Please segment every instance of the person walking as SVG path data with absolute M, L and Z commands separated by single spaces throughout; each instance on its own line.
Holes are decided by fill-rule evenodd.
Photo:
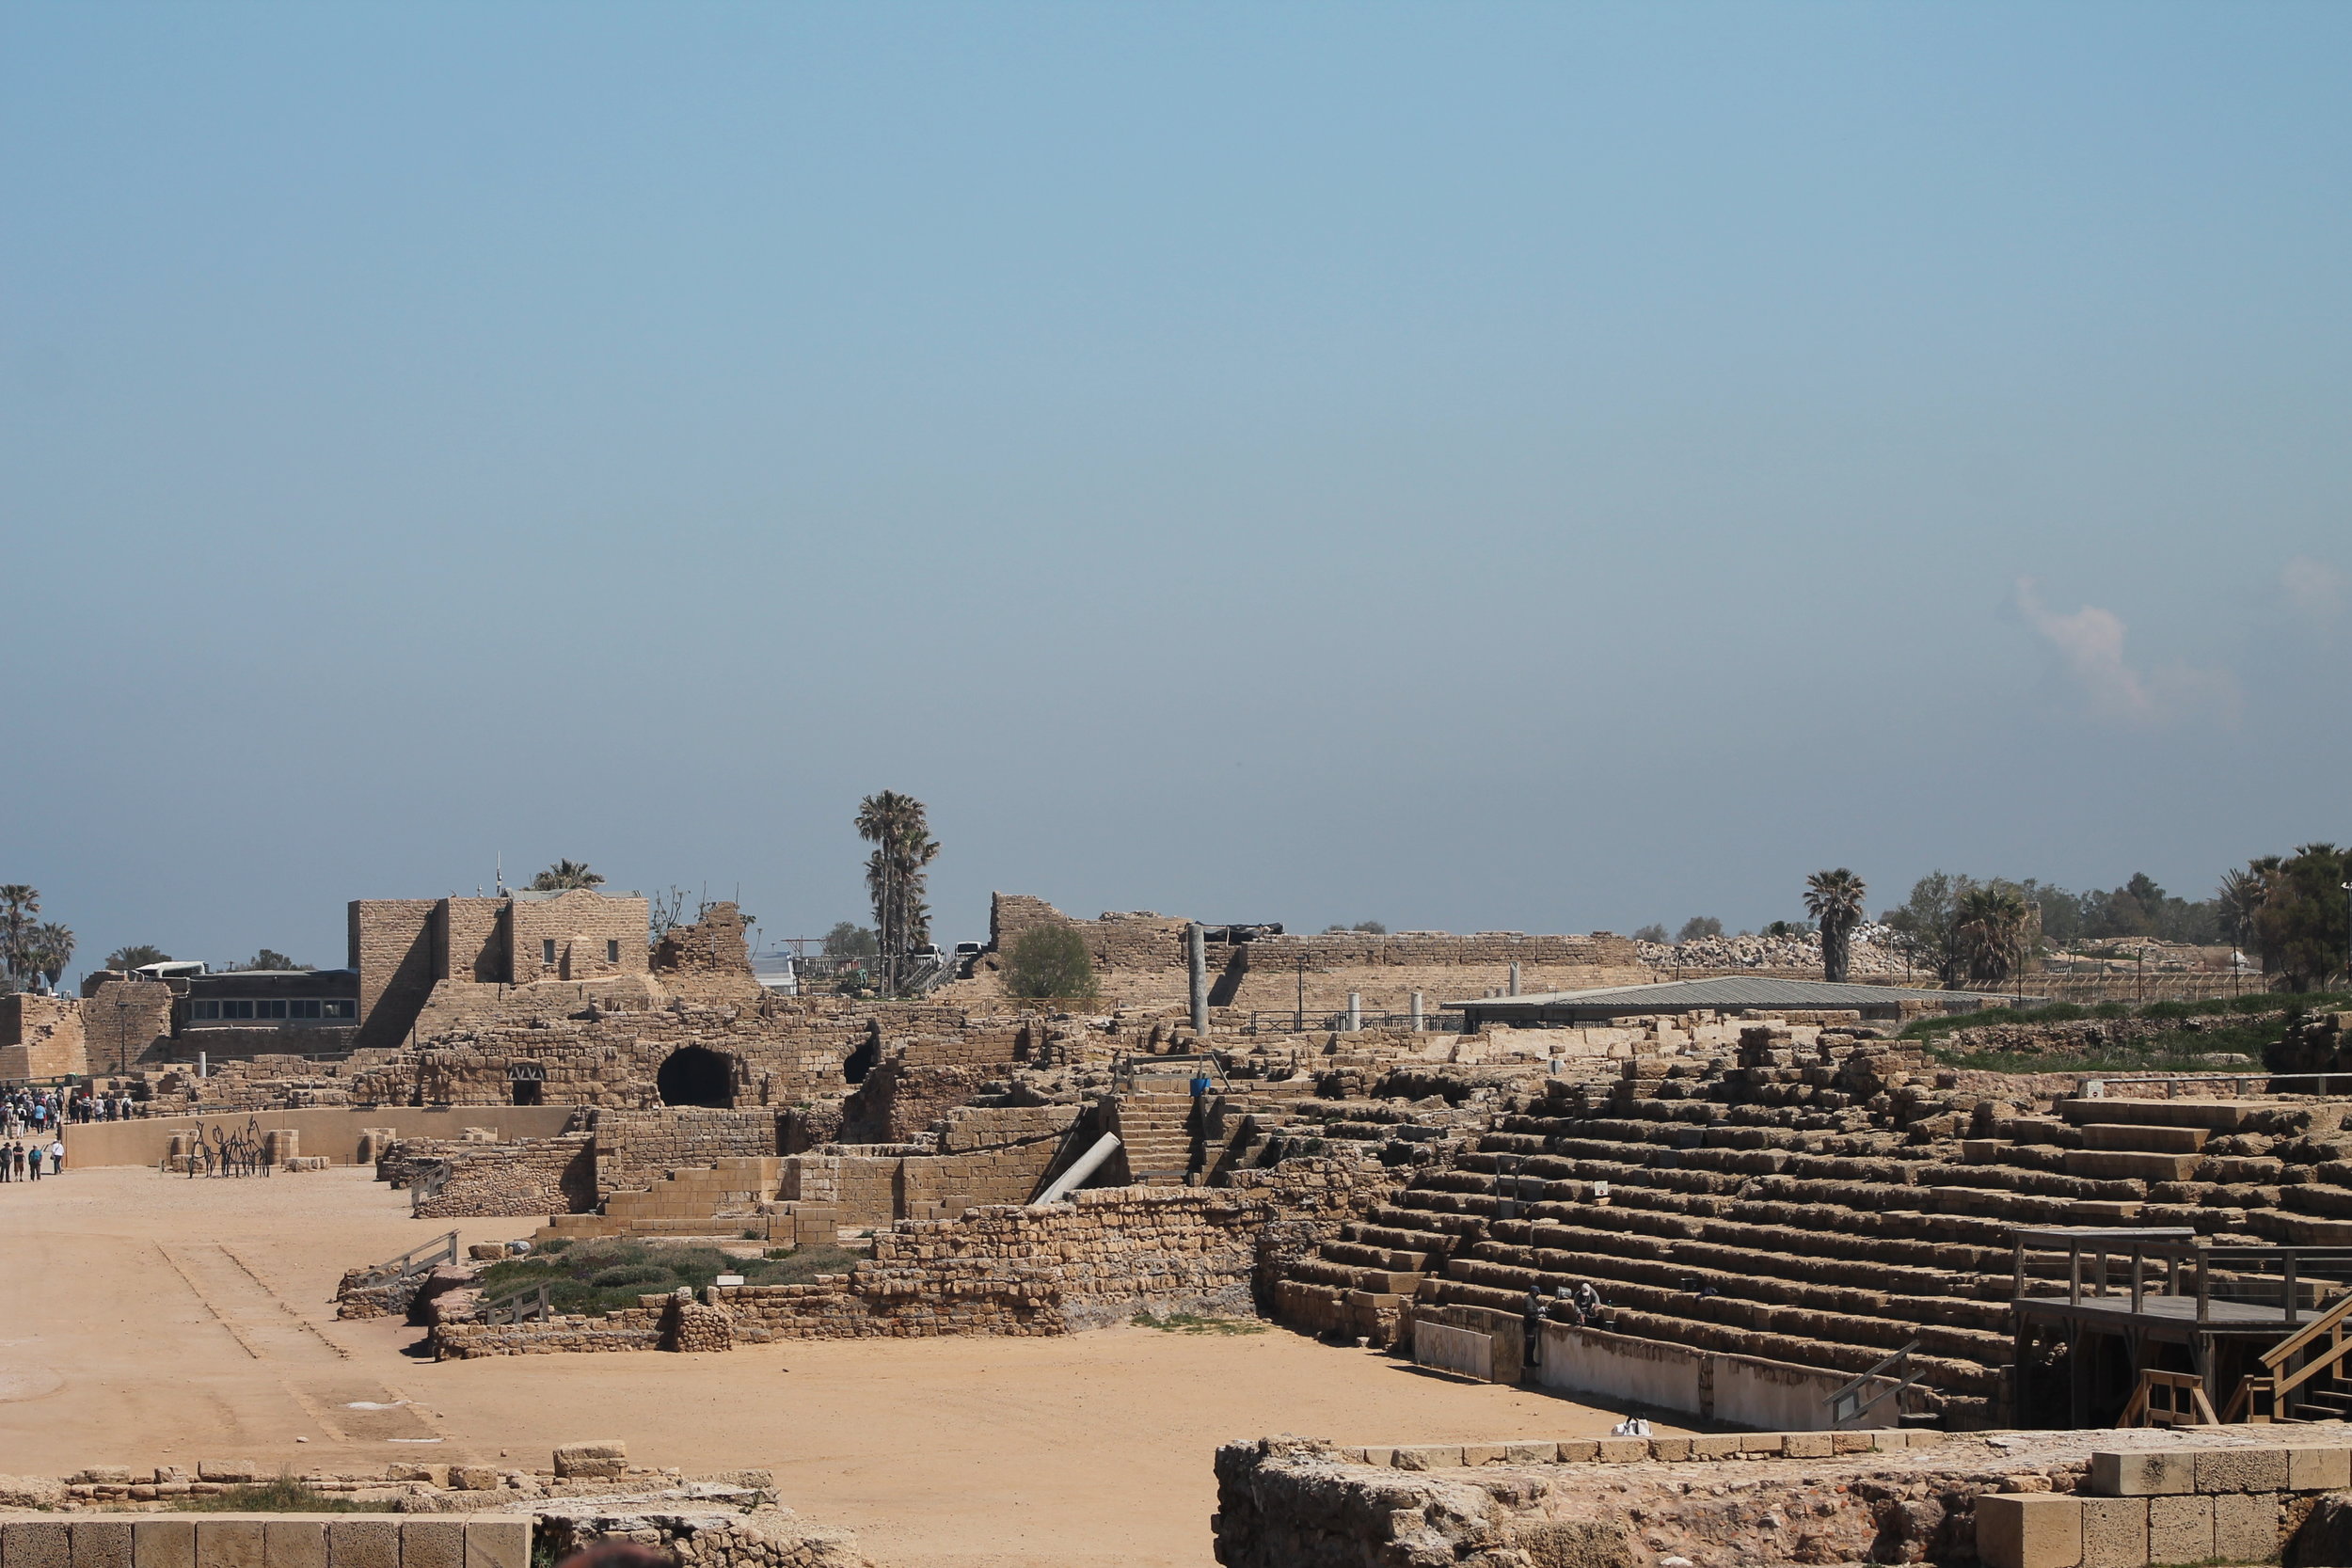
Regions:
M 65 1161 L 66 1149 L 61 1137 L 54 1137 L 48 1150 L 51 1161 L 51 1175 L 61 1174 Z

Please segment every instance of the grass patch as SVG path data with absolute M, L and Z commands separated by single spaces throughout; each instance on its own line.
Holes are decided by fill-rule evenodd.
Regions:
M 495 1299 L 546 1284 L 554 1311 L 598 1316 L 638 1305 L 640 1296 L 689 1288 L 699 1293 L 722 1275 L 741 1275 L 750 1285 L 809 1283 L 819 1275 L 844 1275 L 864 1259 L 862 1254 L 832 1244 L 771 1250 L 760 1259 L 738 1259 L 711 1246 L 665 1246 L 621 1239 L 563 1240 L 535 1247 L 531 1253 L 493 1263 L 481 1276 L 485 1299 Z
M 175 1500 L 174 1511 L 238 1513 L 367 1513 L 370 1507 L 345 1496 L 323 1493 L 289 1476 L 282 1475 L 268 1481 L 233 1484 L 218 1494 L 186 1497 Z
M 1999 1007 L 1914 1021 L 1899 1037 L 1922 1043 L 1939 1064 L 1963 1069 L 2015 1072 L 2045 1070 L 2133 1073 L 2261 1072 L 2266 1070 L 2266 1055 L 2294 1020 L 2308 1012 L 2352 1006 L 2352 997 L 2335 993 L 2260 992 L 2192 1002 L 2162 1001 L 2136 1008 L 2118 1002 L 2090 1007 L 2065 1003 L 2028 1008 Z M 2125 1018 L 2183 1023 L 2137 1041 L 2098 1042 L 2085 1050 L 2035 1052 L 1963 1050 L 1936 1043 L 1958 1031 L 1991 1025 L 2057 1023 L 2081 1020 Z M 2208 1058 L 2234 1055 L 2246 1058 L 2243 1063 L 2218 1062 Z
M 1216 1317 L 1188 1313 L 1173 1313 L 1162 1316 L 1146 1312 L 1137 1314 L 1131 1320 L 1135 1325 L 1168 1332 L 1199 1335 L 1247 1335 L 1266 1332 L 1266 1324 L 1257 1320 Z

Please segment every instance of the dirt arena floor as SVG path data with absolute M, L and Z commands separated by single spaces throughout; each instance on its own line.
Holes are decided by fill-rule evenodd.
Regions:
M 85 1465 L 235 1457 L 299 1466 L 507 1458 L 542 1466 L 556 1443 L 622 1437 L 639 1463 L 696 1468 L 771 1467 L 787 1504 L 811 1518 L 856 1529 L 867 1553 L 892 1568 L 1074 1568 L 1081 1564 L 1208 1565 L 1213 1452 L 1219 1442 L 1285 1431 L 1352 1442 L 1433 1442 L 1600 1434 L 1617 1417 L 1537 1393 L 1458 1383 L 1279 1330 L 1239 1336 L 1189 1336 L 1128 1327 L 1057 1338 L 881 1340 L 752 1347 L 723 1355 L 630 1354 L 501 1358 L 437 1364 L 413 1355 L 420 1331 L 394 1322 L 337 1323 L 328 1297 L 344 1269 L 396 1255 L 451 1226 L 407 1218 L 405 1198 L 353 1168 L 241 1180 L 172 1179 L 144 1168 L 80 1171 L 0 1191 L 0 1472 L 58 1475 Z M 528 1235 L 537 1220 L 457 1221 L 463 1243 Z

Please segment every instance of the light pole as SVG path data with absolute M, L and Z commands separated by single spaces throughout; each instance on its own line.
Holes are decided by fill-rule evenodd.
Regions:
M 2343 890 L 2347 893 L 2347 983 L 2352 985 L 2352 880 L 2341 884 Z

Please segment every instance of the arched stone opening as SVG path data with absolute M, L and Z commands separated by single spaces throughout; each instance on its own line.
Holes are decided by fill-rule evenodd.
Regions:
M 663 1104 L 729 1108 L 735 1104 L 731 1057 L 698 1045 L 688 1045 L 674 1052 L 661 1063 L 657 1075 L 657 1089 Z

